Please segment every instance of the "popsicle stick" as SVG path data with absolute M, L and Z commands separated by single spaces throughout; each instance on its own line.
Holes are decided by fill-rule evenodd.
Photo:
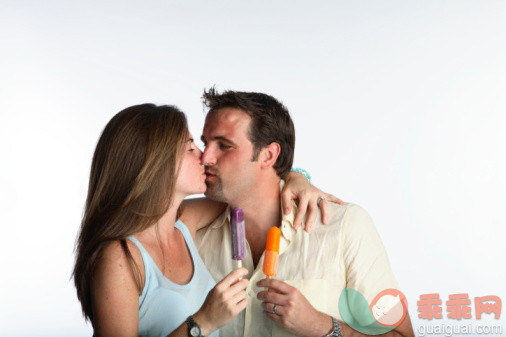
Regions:
M 238 268 L 242 268 L 243 266 L 242 260 L 236 260 L 236 268 L 237 266 L 236 270 Z M 238 280 L 241 280 L 242 278 L 243 277 L 239 277 Z

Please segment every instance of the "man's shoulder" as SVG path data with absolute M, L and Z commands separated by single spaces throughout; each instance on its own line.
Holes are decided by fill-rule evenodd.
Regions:
M 228 227 L 224 225 L 227 220 L 230 213 L 230 206 L 228 206 L 223 213 L 222 213 L 212 222 L 207 226 L 197 230 L 195 238 L 195 242 L 198 249 L 202 247 L 203 243 L 207 242 L 214 243 L 204 239 L 210 235 L 219 235 L 224 230 Z
M 333 226 L 339 225 L 349 221 L 356 221 L 365 220 L 369 221 L 370 219 L 369 215 L 366 210 L 357 204 L 351 203 L 347 203 L 346 205 L 342 205 L 335 203 L 329 203 L 328 206 L 329 214 L 329 218 L 328 225 Z M 321 216 L 319 211 L 318 217 Z
M 321 213 L 319 212 L 311 233 L 316 234 L 327 235 L 331 232 L 336 232 L 336 238 L 341 236 L 349 238 L 371 234 L 377 230 L 368 212 L 364 208 L 357 204 L 352 203 L 348 203 L 345 205 L 341 205 L 333 203 L 329 203 L 328 207 L 329 215 L 327 224 L 325 226 L 321 220 Z

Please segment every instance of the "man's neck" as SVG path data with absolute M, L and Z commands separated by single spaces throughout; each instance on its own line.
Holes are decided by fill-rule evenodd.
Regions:
M 254 264 L 256 266 L 264 250 L 268 231 L 271 227 L 280 225 L 281 221 L 280 198 L 280 181 L 277 176 L 269 179 L 261 179 L 254 189 L 247 193 L 249 195 L 236 204 L 230 203 L 234 207 L 241 207 L 244 212 L 246 232 L 246 238 L 250 246 Z

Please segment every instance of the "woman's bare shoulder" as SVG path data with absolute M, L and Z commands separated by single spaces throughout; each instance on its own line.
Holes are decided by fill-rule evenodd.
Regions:
M 109 284 L 119 282 L 123 282 L 127 279 L 135 281 L 133 282 L 143 284 L 144 274 L 144 266 L 142 256 L 137 246 L 132 241 L 125 239 L 123 244 L 120 240 L 115 240 L 111 242 L 103 249 L 97 263 L 94 274 L 94 279 L 100 283 L 105 282 Z M 132 261 L 128 258 L 128 254 L 124 248 L 125 244 L 137 268 L 133 268 Z M 136 278 L 135 273 L 140 273 L 136 276 L 140 279 L 136 282 Z

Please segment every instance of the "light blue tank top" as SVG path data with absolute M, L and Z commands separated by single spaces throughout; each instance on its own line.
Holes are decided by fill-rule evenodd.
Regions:
M 188 228 L 178 219 L 175 226 L 183 235 L 192 258 L 194 267 L 194 273 L 189 283 L 182 285 L 176 284 L 164 276 L 148 253 L 137 239 L 133 235 L 127 238 L 138 247 L 143 260 L 145 272 L 145 282 L 143 290 L 139 298 L 139 325 L 138 334 L 144 337 L 165 337 L 185 321 L 187 317 L 197 312 L 202 305 L 208 293 L 216 284 L 204 264 L 197 250 Z M 218 337 L 220 333 L 216 331 L 209 336 Z

